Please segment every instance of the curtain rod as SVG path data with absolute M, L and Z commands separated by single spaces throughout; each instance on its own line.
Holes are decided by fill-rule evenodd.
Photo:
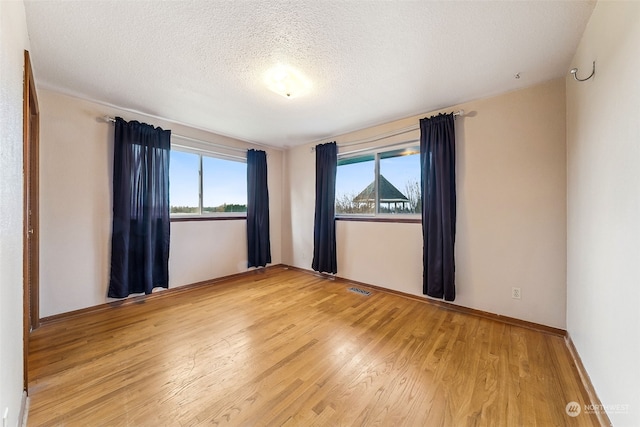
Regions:
M 339 148 L 342 147 L 346 147 L 374 142 L 400 135 L 414 131 L 420 128 L 419 123 L 418 125 L 414 125 L 404 128 L 398 130 L 392 131 L 372 137 L 360 140 L 337 144 Z M 452 113 L 454 117 L 457 116 L 464 116 L 464 110 L 461 109 Z M 412 140 L 410 141 L 405 141 L 400 143 L 396 143 L 377 148 L 383 148 L 383 147 L 399 145 L 411 142 L 417 142 Z M 347 154 L 366 150 L 357 150 L 346 153 L 339 153 L 342 154 Z M 315 146 L 311 148 L 311 151 L 315 151 Z M 328 139 L 333 139 L 331 138 L 325 138 Z
M 214 147 L 223 149 L 242 153 L 246 154 L 248 150 L 219 144 L 212 142 L 199 139 L 176 134 L 172 132 L 170 136 L 193 142 L 202 143 Z M 115 123 L 115 117 L 105 116 L 103 118 L 105 122 Z
M 345 152 L 342 152 L 337 155 L 341 156 L 344 156 L 358 153 L 363 152 L 372 151 L 373 149 L 384 148 L 388 148 L 412 143 L 416 143 L 420 142 L 420 139 L 411 139 L 413 140 L 408 140 L 400 142 L 388 144 L 382 146 L 376 147 L 371 147 L 353 150 Z

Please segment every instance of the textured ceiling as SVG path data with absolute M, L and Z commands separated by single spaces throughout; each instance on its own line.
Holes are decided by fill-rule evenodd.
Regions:
M 34 70 L 38 86 L 172 120 L 251 142 L 286 147 L 524 87 L 565 75 L 594 5 L 591 1 L 400 1 L 385 0 L 213 1 L 96 1 L 25 1 Z M 288 100 L 268 90 L 262 81 L 265 71 L 278 63 L 287 64 L 305 73 L 313 85 L 308 96 Z

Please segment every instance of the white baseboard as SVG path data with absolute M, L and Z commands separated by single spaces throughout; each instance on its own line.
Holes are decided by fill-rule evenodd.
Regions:
M 29 406 L 29 398 L 26 391 L 23 391 L 21 404 L 20 413 L 18 420 L 19 420 L 19 424 L 18 425 L 22 427 L 26 427 L 27 425 Z

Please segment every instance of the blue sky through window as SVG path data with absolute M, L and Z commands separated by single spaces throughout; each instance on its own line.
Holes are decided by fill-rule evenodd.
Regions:
M 419 182 L 420 174 L 420 165 L 419 154 L 413 154 L 382 158 L 380 161 L 380 173 L 399 190 L 404 194 L 407 182 Z M 345 194 L 350 195 L 357 195 L 369 185 L 374 179 L 374 160 L 360 162 L 347 164 L 338 166 L 337 172 L 336 191 L 336 196 L 338 197 Z
M 211 157 L 203 155 L 203 207 L 216 207 L 226 204 L 235 204 L 246 205 L 247 200 L 246 171 L 246 163 L 242 162 Z M 172 150 L 170 164 L 170 206 L 181 206 L 198 207 L 199 201 L 199 155 L 194 153 Z
M 246 205 L 247 201 L 247 167 L 246 163 L 204 156 L 203 159 L 203 207 L 215 207 L 225 204 L 235 204 Z
M 352 163 L 338 166 L 337 170 L 336 187 L 336 197 L 339 197 L 343 195 L 355 196 L 368 186 L 374 179 L 374 160 L 364 161 L 365 162 Z
M 169 184 L 170 192 L 170 206 L 185 206 L 198 208 L 199 202 L 199 179 L 198 175 L 199 165 L 199 156 L 196 154 L 172 150 L 170 161 L 170 180 Z
M 383 158 L 380 161 L 380 174 L 383 176 L 402 193 L 407 196 L 406 186 L 409 183 L 419 182 L 420 176 L 420 163 L 419 154 L 412 154 L 410 155 L 404 155 L 395 157 Z

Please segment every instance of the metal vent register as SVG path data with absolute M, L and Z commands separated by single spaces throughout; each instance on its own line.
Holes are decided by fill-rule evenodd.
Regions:
M 348 290 L 355 293 L 361 294 L 365 296 L 370 296 L 371 294 L 371 292 L 359 288 L 353 287 L 349 287 Z

